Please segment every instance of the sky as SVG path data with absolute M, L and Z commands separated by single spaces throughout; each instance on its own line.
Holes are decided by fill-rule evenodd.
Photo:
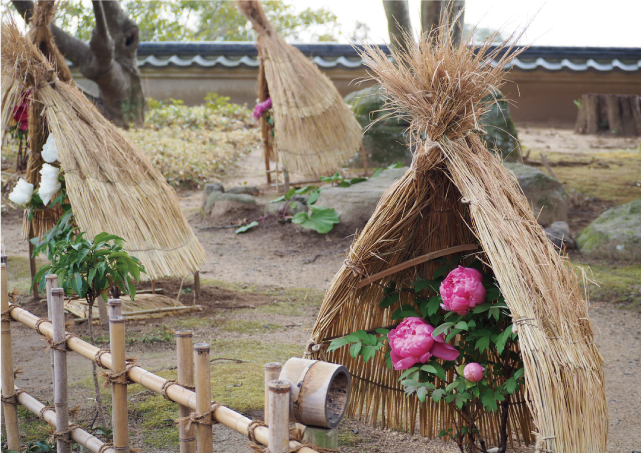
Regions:
M 500 29 L 504 37 L 527 26 L 527 30 L 520 43 L 541 46 L 641 47 L 641 0 L 466 0 L 465 22 L 483 28 Z M 298 9 L 326 7 L 336 14 L 344 32 L 353 30 L 356 21 L 364 22 L 370 27 L 369 37 L 372 43 L 389 42 L 387 31 L 387 24 L 381 0 L 286 0 Z M 409 8 L 414 30 L 420 30 L 420 0 L 409 0 Z M 347 37 L 341 37 L 341 42 L 347 42 Z

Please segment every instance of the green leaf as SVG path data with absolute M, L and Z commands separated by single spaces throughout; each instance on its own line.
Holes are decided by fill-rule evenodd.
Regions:
M 293 188 L 290 188 L 284 196 L 287 201 L 291 200 L 291 199 L 296 192 L 296 189 L 292 187 Z
M 336 339 L 331 341 L 331 342 L 328 348 L 327 347 L 327 352 L 331 352 L 339 348 L 348 344 L 352 343 L 352 342 L 349 338 L 345 337 L 343 337 Z
M 432 336 L 435 337 L 445 332 L 451 327 L 455 324 L 451 322 L 447 322 L 445 323 L 444 323 L 439 326 L 433 331 Z
M 454 327 L 455 329 L 466 330 L 466 331 L 469 330 L 468 325 L 465 321 L 460 321 L 456 323 Z
M 510 394 L 514 393 L 514 392 L 518 386 L 516 379 L 512 377 L 505 382 L 505 387 L 508 393 Z
M 376 329 L 376 332 L 382 335 L 387 336 L 390 332 L 390 330 L 389 329 L 379 328 L 380 329 Z
M 419 367 L 414 366 L 404 371 L 398 380 L 401 381 L 407 377 L 411 375 L 409 374 L 416 373 L 419 369 Z M 416 378 L 414 375 L 412 378 Z
M 235 230 L 235 234 L 238 234 L 246 232 L 255 227 L 259 225 L 259 223 L 258 221 L 254 221 L 250 223 L 242 226 L 239 228 Z
M 447 380 L 446 379 L 445 371 L 439 363 L 435 361 L 433 361 L 428 364 L 424 365 L 420 368 L 421 370 L 429 373 L 434 374 L 438 377 L 443 381 Z
M 362 347 L 362 343 L 360 341 L 358 342 L 353 344 L 350 348 L 350 354 L 352 358 L 356 358 L 359 354 L 360 351 Z
M 514 377 L 515 379 L 519 379 L 523 377 L 524 375 L 524 368 L 520 368 L 514 373 Z
M 490 338 L 491 337 L 482 337 L 477 340 L 475 347 L 475 349 L 479 350 L 481 352 L 485 352 L 483 351 L 489 350 Z
M 111 240 L 117 240 L 124 241 L 124 239 L 116 235 L 105 233 L 107 232 L 102 232 L 95 236 L 93 241 L 94 243 L 107 242 Z
M 94 277 L 96 273 L 97 269 L 93 268 L 91 269 L 90 269 L 88 274 L 87 281 L 88 285 L 91 286 Z
M 389 307 L 399 301 L 400 294 L 396 293 L 386 295 L 379 304 L 380 308 L 385 308 Z
M 499 289 L 494 286 L 492 287 L 486 291 L 486 300 L 489 301 L 493 301 L 497 299 L 500 295 L 500 293 Z
M 475 314 L 483 313 L 491 308 L 492 308 L 492 304 L 490 303 L 485 303 L 476 307 L 471 311 Z
M 451 267 L 450 263 L 437 268 L 434 274 L 433 278 L 436 279 L 446 274 Z
M 360 341 L 367 342 L 369 339 L 369 335 L 366 331 L 362 330 L 359 330 L 350 335 L 353 335 L 359 339 Z
M 370 179 L 379 176 L 383 171 L 383 169 L 381 168 L 377 168 L 372 175 L 371 177 L 370 175 Z
M 506 330 L 499 335 L 496 342 L 495 341 L 497 352 L 501 355 L 505 347 L 506 343 L 511 336 L 512 332 L 512 324 L 510 324 L 506 329 Z
M 446 386 L 445 390 L 446 392 L 450 392 L 458 386 L 459 382 L 460 381 L 454 381 L 452 382 Z
M 364 361 L 365 362 L 366 362 L 374 356 L 378 350 L 378 347 L 375 346 L 365 345 L 360 352 L 363 357 Z
M 301 227 L 308 229 L 312 229 L 321 234 L 325 234 L 333 229 L 334 224 L 340 223 L 340 219 L 339 216 L 335 210 L 331 208 L 317 206 L 307 206 L 312 213 L 304 212 L 300 212 L 294 215 L 291 222 L 301 225 Z
M 416 392 L 418 398 L 422 403 L 425 402 L 426 397 L 427 393 L 427 388 L 423 387 L 419 387 Z
M 420 316 L 416 313 L 415 308 L 411 305 L 403 305 L 402 307 L 394 311 L 391 319 L 394 320 L 403 319 L 409 317 L 418 317 Z
M 320 196 L 320 191 L 319 189 L 315 189 L 310 192 L 309 197 L 307 201 L 307 205 L 312 205 L 317 201 Z
M 312 185 L 308 185 L 296 190 L 295 191 L 294 193 L 299 195 L 303 195 L 315 188 L 317 187 Z

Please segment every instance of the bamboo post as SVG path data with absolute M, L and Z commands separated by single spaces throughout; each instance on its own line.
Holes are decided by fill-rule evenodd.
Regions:
M 290 382 L 282 380 L 273 380 L 268 383 L 269 391 L 269 398 L 268 417 L 270 421 L 268 428 L 268 447 L 270 453 L 281 453 L 289 450 L 289 404 Z
M 190 329 L 185 331 L 177 331 L 176 336 L 178 367 L 178 374 L 177 378 L 179 385 L 187 387 L 194 387 L 194 362 L 192 348 L 193 350 L 193 333 Z M 179 427 L 180 453 L 196 453 L 196 428 L 193 424 L 187 430 L 186 426 Z M 180 417 L 188 417 L 192 411 L 188 406 L 179 405 L 179 411 Z
M 210 364 L 209 360 L 210 354 L 210 348 L 209 344 L 203 343 L 194 344 L 196 381 L 195 385 L 196 391 L 196 414 L 205 414 L 210 411 L 211 401 Z M 202 422 L 197 424 L 197 453 L 213 453 L 213 437 L 211 423 L 212 421 L 211 412 L 209 416 L 203 417 Z
M 117 298 L 113 298 L 108 300 L 109 319 L 112 319 L 122 315 L 122 306 L 121 299 Z
M 65 320 L 64 313 L 64 290 L 61 288 L 52 288 L 50 297 L 52 307 L 51 314 L 52 318 L 53 336 L 54 347 L 52 348 L 54 359 L 54 399 L 56 414 L 56 440 L 58 453 L 69 453 L 71 449 L 69 430 L 69 420 L 67 394 L 67 369 Z
M 33 280 L 37 272 L 36 258 L 33 256 L 34 250 L 34 245 L 30 242 L 34 237 L 33 230 L 33 226 L 30 222 L 29 228 L 28 239 L 29 239 L 28 244 L 29 262 L 30 270 L 31 286 L 33 293 L 33 299 L 40 299 L 39 286 L 39 282 L 34 282 Z
M 269 394 L 270 396 L 269 387 L 269 382 L 273 380 L 278 380 L 282 368 L 282 364 L 279 362 L 272 362 L 265 364 L 265 385 L 264 389 L 265 393 L 264 423 L 269 424 Z
M 48 317 L 50 319 L 52 319 L 53 303 L 51 299 L 51 292 L 54 288 L 58 288 L 58 278 L 56 274 L 49 274 L 45 276 L 46 286 L 46 294 Z M 54 357 L 54 353 L 53 348 L 50 352 L 51 365 L 52 371 L 52 384 L 55 394 L 55 372 Z
M 192 305 L 196 305 L 196 300 L 200 299 L 201 288 L 200 279 L 200 275 L 199 271 L 195 271 L 197 272 L 194 272 L 194 300 Z
M 4 412 L 4 419 L 5 423 L 8 449 L 18 451 L 20 450 L 17 410 L 16 402 L 10 400 L 15 397 L 11 335 L 11 318 L 8 310 L 9 306 L 8 299 L 7 274 L 6 263 L 1 263 L 1 309 L 2 313 L 1 318 L 1 388 L 3 399 L 2 404 Z
M 112 415 L 113 441 L 116 451 L 121 452 L 129 452 L 128 420 L 127 405 L 127 377 L 126 373 L 112 382 Z M 114 374 L 123 372 L 126 368 L 125 345 L 125 319 L 122 315 L 110 319 L 110 332 L 111 368 Z

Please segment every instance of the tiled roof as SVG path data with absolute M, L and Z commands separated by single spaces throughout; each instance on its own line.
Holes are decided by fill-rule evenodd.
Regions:
M 258 67 L 257 50 L 254 43 L 248 42 L 142 42 L 138 50 L 138 65 L 142 68 L 158 68 L 169 67 L 182 68 L 189 67 L 212 68 L 217 66 L 226 68 L 249 67 Z M 526 49 L 512 64 L 516 68 L 525 71 L 541 69 L 549 71 L 584 71 L 591 70 L 600 72 L 615 71 L 633 72 L 641 70 L 641 48 L 547 47 L 538 47 L 534 46 Z M 317 44 L 293 44 L 304 54 L 308 56 L 320 67 L 326 69 L 336 68 L 357 69 L 362 67 L 363 63 L 357 52 L 351 45 L 321 43 Z

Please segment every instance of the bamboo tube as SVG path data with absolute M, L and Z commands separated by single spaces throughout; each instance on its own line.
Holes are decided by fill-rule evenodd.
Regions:
M 179 385 L 194 387 L 194 362 L 192 348 L 193 350 L 193 332 L 190 330 L 176 332 L 177 355 L 178 365 L 178 374 L 177 378 Z M 196 427 L 192 424 L 188 430 L 186 426 L 179 427 L 180 453 L 196 453 Z M 180 405 L 179 410 L 180 417 L 188 417 L 192 411 L 188 406 Z
M 117 298 L 113 298 L 115 299 L 110 299 L 108 300 L 108 304 L 109 318 L 112 319 L 122 315 L 122 306 L 121 299 Z
M 268 413 L 270 392 L 269 391 L 269 382 L 278 379 L 283 365 L 279 362 L 271 362 L 266 364 L 265 365 L 265 399 L 264 420 L 266 424 L 269 424 L 269 415 Z
M 56 348 L 52 348 L 54 357 L 54 400 L 56 411 L 56 426 L 61 427 L 56 436 L 57 452 L 62 453 L 69 453 L 71 450 L 70 437 L 68 432 L 63 432 L 62 427 L 68 429 L 69 421 L 67 394 L 67 363 L 65 337 L 64 300 L 64 290 L 61 288 L 52 288 L 50 297 L 52 309 L 51 311 L 53 330 L 53 341 Z
M 127 376 L 125 373 L 112 383 L 112 415 L 113 441 L 115 449 L 120 452 L 129 452 L 128 420 L 127 405 Z M 110 333 L 111 367 L 114 373 L 119 373 L 125 370 L 126 365 L 125 348 L 125 318 L 121 315 L 110 319 Z
M 13 363 L 12 352 L 10 316 L 8 312 L 9 305 L 8 300 L 7 274 L 6 263 L 1 263 L 1 281 L 2 285 L 1 296 L 1 308 L 2 312 L 1 321 L 1 389 L 3 397 L 9 398 L 15 394 L 14 386 Z M 17 408 L 16 405 L 9 402 L 3 402 L 4 416 L 6 431 L 8 449 L 18 451 L 20 450 L 20 442 L 18 426 Z
M 195 358 L 196 386 L 196 410 L 197 414 L 205 414 L 210 410 L 211 398 L 210 365 L 209 359 L 210 353 L 210 348 L 209 344 L 203 343 L 194 344 Z M 211 414 L 203 419 L 203 423 L 199 423 L 197 427 L 197 449 L 198 453 L 209 453 L 213 452 L 213 442 L 212 427 L 208 423 L 212 421 Z
M 51 292 L 53 288 L 58 288 L 58 278 L 56 274 L 49 274 L 45 276 L 46 286 L 46 296 L 48 316 L 49 319 L 52 319 L 53 304 L 51 298 Z M 52 384 L 55 394 L 55 376 L 54 353 L 53 348 L 50 352 L 51 365 L 52 371 Z
M 224 406 L 218 406 L 214 418 L 223 425 L 243 435 L 247 435 L 249 426 L 252 420 Z M 158 394 L 167 380 L 140 367 L 133 367 L 128 374 L 129 379 Z M 173 401 L 196 410 L 196 393 L 177 385 L 167 387 L 167 395 Z M 95 361 L 95 357 L 100 349 L 78 338 L 72 337 L 67 342 L 68 348 L 91 361 Z M 39 318 L 28 311 L 18 307 L 10 312 L 13 319 L 33 329 Z M 256 439 L 263 445 L 268 445 L 268 431 L 266 427 L 257 427 L 254 431 Z M 40 331 L 50 339 L 52 334 L 51 323 L 45 322 L 40 325 Z M 106 368 L 112 369 L 112 357 L 110 353 L 104 353 L 100 359 Z M 303 447 L 298 452 L 303 453 L 317 453 L 314 449 Z M 290 449 L 301 445 L 297 442 L 290 441 Z
M 75 442 L 87 448 L 93 452 L 98 453 L 104 444 L 101 440 L 80 428 L 74 428 L 70 434 L 71 438 Z M 17 398 L 19 403 L 35 415 L 39 416 L 41 411 L 46 406 L 25 392 L 21 392 Z M 42 415 L 45 422 L 57 429 L 56 418 L 56 412 L 52 410 L 45 410 Z M 108 448 L 102 451 L 105 453 L 116 453 L 115 448 Z
M 268 447 L 270 453 L 281 453 L 287 451 L 289 447 L 289 396 L 291 384 L 287 381 L 283 380 L 273 380 L 268 383 L 269 391 L 269 400 L 268 413 L 270 422 L 268 428 Z

